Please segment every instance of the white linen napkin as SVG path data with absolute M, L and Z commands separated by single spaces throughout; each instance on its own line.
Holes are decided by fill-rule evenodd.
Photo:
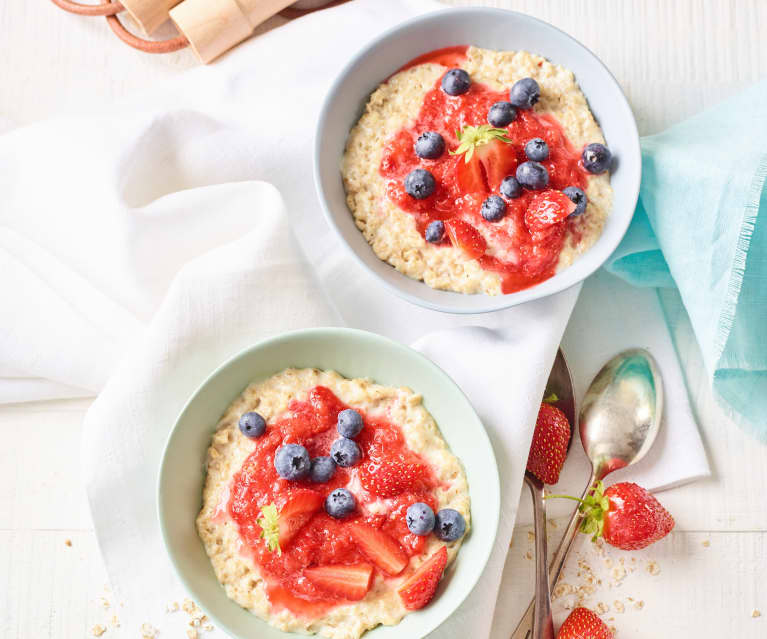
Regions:
M 488 568 L 469 599 L 434 636 L 487 635 L 516 512 L 532 428 L 549 368 L 581 287 L 507 311 L 483 316 L 449 316 L 414 307 L 389 293 L 355 264 L 325 225 L 312 185 L 310 148 L 319 105 L 330 82 L 351 53 L 386 26 L 439 5 L 413 0 L 359 1 L 307 17 L 246 43 L 215 65 L 194 70 L 168 85 L 105 113 L 53 119 L 0 137 L 0 261 L 3 299 L 14 301 L 0 319 L 0 397 L 18 400 L 100 392 L 86 419 L 83 447 L 84 475 L 97 534 L 115 594 L 125 605 L 119 616 L 129 633 L 146 620 L 169 632 L 182 629 L 183 621 L 163 614 L 164 606 L 181 592 L 164 557 L 154 512 L 155 480 L 162 443 L 185 399 L 216 365 L 254 341 L 291 328 L 341 323 L 382 333 L 414 345 L 444 368 L 468 394 L 491 435 L 501 472 L 503 508 L 499 533 Z M 668 402 L 680 402 L 680 437 L 701 446 L 659 308 L 649 309 L 646 319 L 648 333 L 667 335 L 656 344 L 666 378 L 677 385 Z M 583 349 L 593 355 L 583 374 L 603 354 L 596 350 L 613 317 L 585 316 Z M 693 473 L 680 472 L 677 457 L 658 459 L 657 475 L 679 481 L 699 475 L 702 453 Z M 637 344 L 630 332 L 614 342 L 615 350 Z M 308 262 L 304 260 L 287 226 L 289 218 Z

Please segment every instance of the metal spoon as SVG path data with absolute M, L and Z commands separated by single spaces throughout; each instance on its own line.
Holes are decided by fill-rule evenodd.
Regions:
M 532 639 L 554 639 L 554 630 L 551 609 L 547 551 L 546 516 L 543 483 L 534 475 L 526 470 L 525 481 L 530 489 L 533 503 L 534 515 L 536 572 L 534 608 L 535 612 L 532 622 Z M 563 352 L 559 349 L 547 382 L 544 397 L 556 396 L 556 401 L 550 402 L 564 412 L 571 426 L 570 437 L 571 443 L 575 417 L 575 402 L 571 376 Z
M 661 375 L 652 356 L 644 349 L 630 349 L 617 355 L 607 362 L 594 379 L 587 391 L 580 412 L 579 429 L 582 445 L 592 465 L 592 472 L 581 498 L 588 494 L 596 480 L 601 480 L 612 471 L 634 464 L 643 458 L 653 444 L 661 425 L 663 405 L 663 391 Z M 549 568 L 550 583 L 556 585 L 582 519 L 580 511 L 576 508 Z M 530 639 L 533 626 L 535 600 L 532 601 L 510 639 Z

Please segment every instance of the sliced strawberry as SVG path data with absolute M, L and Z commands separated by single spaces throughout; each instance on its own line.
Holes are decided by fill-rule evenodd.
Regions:
M 575 210 L 576 206 L 563 192 L 550 189 L 537 194 L 532 198 L 525 214 L 525 224 L 531 233 L 539 232 L 565 220 L 569 214 Z
M 382 531 L 360 523 L 353 523 L 348 525 L 350 533 L 364 555 L 379 568 L 391 576 L 395 576 L 402 572 L 408 563 L 409 559 L 397 541 Z
M 345 408 L 344 404 L 339 400 L 331 390 L 323 386 L 317 386 L 309 392 L 309 401 L 319 419 L 325 426 L 329 422 L 335 423 L 339 412 Z
M 353 601 L 361 600 L 369 590 L 373 581 L 373 565 L 363 563 L 350 565 L 328 565 L 311 567 L 304 570 L 304 575 L 318 588 Z
M 410 610 L 416 610 L 422 608 L 433 598 L 447 562 L 447 547 L 443 546 L 434 553 L 418 568 L 414 574 L 401 585 L 398 591 L 405 607 Z
M 279 532 L 279 544 L 281 549 L 285 549 L 288 543 L 322 506 L 324 500 L 320 494 L 311 490 L 299 490 L 291 495 L 280 511 L 278 520 Z
M 476 193 L 487 194 L 487 188 L 483 174 L 482 166 L 476 153 L 467 163 L 463 154 L 456 157 L 456 177 L 459 188 L 463 194 Z
M 479 232 L 479 231 L 470 224 L 461 220 L 447 220 L 445 224 L 448 234 L 453 245 L 461 249 L 471 259 L 477 259 L 483 255 L 487 247 L 486 241 Z
M 483 168 L 488 187 L 491 192 L 496 192 L 504 178 L 511 175 L 514 175 L 517 167 L 517 159 L 516 154 L 512 145 L 497 139 L 482 145 L 477 146 L 475 150 L 475 156 L 478 157 Z
M 422 481 L 428 474 L 428 469 L 422 464 L 415 462 L 407 462 L 397 459 L 385 459 L 368 462 L 361 467 L 359 473 L 360 482 L 366 490 L 378 496 L 386 498 L 395 497 L 405 491 L 411 491 L 421 489 Z

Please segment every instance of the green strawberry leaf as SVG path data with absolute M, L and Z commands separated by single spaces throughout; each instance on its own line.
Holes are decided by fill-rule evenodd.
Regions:
M 261 527 L 261 538 L 265 539 L 269 550 L 281 556 L 281 549 L 279 543 L 279 515 L 276 507 L 274 503 L 261 507 L 262 517 L 257 520 L 257 524 Z
M 473 156 L 475 148 L 493 141 L 494 140 L 499 140 L 506 143 L 512 143 L 511 139 L 507 137 L 508 130 L 500 128 L 496 128 L 486 125 L 473 126 L 467 125 L 461 130 L 456 131 L 456 136 L 460 144 L 455 151 L 450 151 L 450 155 L 457 155 L 464 154 L 465 162 L 468 163 Z

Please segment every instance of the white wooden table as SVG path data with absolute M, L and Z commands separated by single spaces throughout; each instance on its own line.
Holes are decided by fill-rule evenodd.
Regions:
M 687 324 L 682 321 L 676 335 L 690 393 L 714 470 L 714 478 L 662 494 L 662 500 L 677 518 L 676 530 L 665 540 L 640 553 L 599 552 L 582 539 L 577 547 L 582 563 L 570 562 L 554 611 L 559 622 L 579 595 L 589 607 L 608 606 L 603 616 L 622 638 L 693 637 L 767 638 L 767 585 L 763 577 L 767 562 L 767 449 L 729 422 L 712 399 L 698 350 Z M 140 637 L 139 628 L 115 628 L 110 621 L 120 608 L 105 589 L 107 582 L 78 475 L 81 422 L 89 399 L 0 406 L 0 545 L 0 636 L 4 639 L 78 638 L 90 636 L 95 623 L 109 628 L 104 637 Z M 564 29 L 594 51 L 614 73 L 633 104 L 641 134 L 653 133 L 741 88 L 767 76 L 767 3 L 760 0 L 698 2 L 694 0 L 615 2 L 607 0 L 501 0 L 479 3 L 451 0 L 456 5 L 485 4 L 531 13 Z M 87 104 L 105 104 L 195 65 L 189 51 L 158 57 L 136 53 L 115 40 L 101 19 L 83 19 L 62 13 L 47 2 L 4 0 L 0 6 L 0 115 L 20 125 Z M 526 528 L 518 528 L 509 556 L 502 614 L 516 615 L 532 590 L 532 545 Z M 111 603 L 105 610 L 102 597 Z

